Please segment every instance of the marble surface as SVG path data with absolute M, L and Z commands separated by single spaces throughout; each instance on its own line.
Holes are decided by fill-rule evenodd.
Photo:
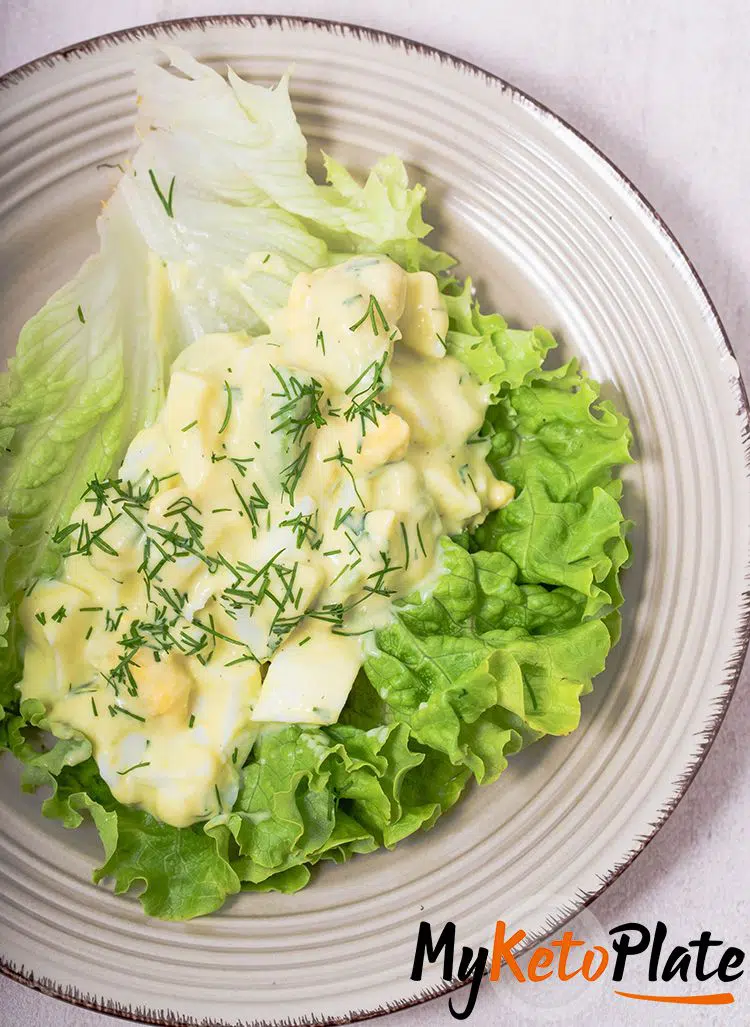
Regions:
M 313 2 L 216 0 L 4 0 L 0 4 L 0 73 L 51 50 L 103 32 L 167 18 L 216 13 L 289 13 L 352 21 L 410 36 L 453 52 L 503 76 L 555 110 L 596 143 L 634 181 L 675 232 L 706 283 L 731 338 L 746 380 L 750 381 L 750 317 L 746 284 L 750 279 L 750 204 L 747 199 L 750 164 L 747 101 L 750 73 L 747 60 L 750 8 L 741 0 L 595 0 L 465 0 L 460 4 L 437 4 L 432 0 L 379 0 L 317 0 Z M 712 751 L 681 805 L 641 856 L 590 908 L 601 931 L 630 920 L 652 926 L 661 918 L 668 926 L 670 943 L 686 943 L 703 929 L 746 951 L 750 949 L 750 745 L 749 665 Z M 526 1027 L 547 1022 L 569 1027 L 640 1027 L 647 1024 L 741 1025 L 750 1022 L 750 991 L 746 974 L 733 984 L 735 1004 L 711 1008 L 658 1006 L 613 996 L 611 986 L 598 988 L 580 1002 L 558 992 L 552 1004 L 537 1006 L 519 989 L 485 984 L 470 1022 L 489 1027 Z M 70 1007 L 0 977 L 0 1027 L 112 1027 L 120 1021 Z M 446 1000 L 382 1019 L 383 1027 L 428 1027 L 453 1023 Z M 628 975 L 628 988 L 648 991 L 646 979 Z

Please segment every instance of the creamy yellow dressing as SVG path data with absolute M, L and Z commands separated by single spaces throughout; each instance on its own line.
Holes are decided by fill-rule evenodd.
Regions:
M 182 826 L 231 807 L 237 794 L 237 773 L 262 725 L 285 722 L 328 724 L 337 720 L 361 663 L 366 633 L 388 621 L 393 600 L 430 588 L 441 571 L 438 538 L 474 525 L 513 497 L 512 487 L 495 479 L 486 464 L 487 443 L 476 439 L 488 402 L 487 390 L 445 348 L 448 317 L 434 275 L 407 273 L 386 257 L 364 256 L 296 278 L 286 307 L 272 318 L 269 334 L 255 339 L 233 334 L 209 335 L 190 346 L 175 362 L 164 407 L 156 422 L 133 439 L 117 480 L 92 484 L 62 535 L 69 551 L 57 580 L 40 580 L 21 606 L 27 640 L 22 695 L 43 700 L 55 733 L 81 732 L 89 738 L 102 775 L 119 801 L 138 804 L 169 823 Z

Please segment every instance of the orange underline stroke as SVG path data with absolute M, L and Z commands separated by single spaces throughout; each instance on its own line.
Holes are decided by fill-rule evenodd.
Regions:
M 730 1004 L 734 1002 L 734 997 L 732 993 L 718 993 L 705 995 L 687 996 L 661 996 L 621 992 L 616 990 L 616 995 L 633 999 L 669 1003 L 681 1004 L 714 1005 Z

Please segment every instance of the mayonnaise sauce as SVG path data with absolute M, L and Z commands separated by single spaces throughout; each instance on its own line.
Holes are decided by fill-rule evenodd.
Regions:
M 474 525 L 513 497 L 512 487 L 495 479 L 486 464 L 487 442 L 477 440 L 489 395 L 460 362 L 446 353 L 447 314 L 434 275 L 407 273 L 386 257 L 364 256 L 296 278 L 286 307 L 272 318 L 269 334 L 255 339 L 233 334 L 208 335 L 185 350 L 175 362 L 165 404 L 156 422 L 135 436 L 116 481 L 94 482 L 62 533 L 68 552 L 57 580 L 40 580 L 20 608 L 27 639 L 22 695 L 43 701 L 52 730 L 61 735 L 79 732 L 89 738 L 102 775 L 120 802 L 138 804 L 170 824 L 184 826 L 233 806 L 240 768 L 263 724 L 289 722 L 327 725 L 337 720 L 362 662 L 363 639 L 390 619 L 393 600 L 430 589 L 440 572 L 439 538 Z

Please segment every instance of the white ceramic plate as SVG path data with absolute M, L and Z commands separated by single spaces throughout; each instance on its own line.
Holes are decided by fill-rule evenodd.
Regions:
M 2 767 L 0 862 L 3 968 L 11 975 L 69 1000 L 149 1022 L 314 1023 L 401 1008 L 447 989 L 435 975 L 418 985 L 408 980 L 418 922 L 455 920 L 465 943 L 487 942 L 499 916 L 539 937 L 595 896 L 641 849 L 674 807 L 704 756 L 726 709 L 748 640 L 746 576 L 750 530 L 746 400 L 728 341 L 697 277 L 667 229 L 629 183 L 581 137 L 533 100 L 472 66 L 412 43 L 360 29 L 288 19 L 228 18 L 156 26 L 105 37 L 33 63 L 1 81 L 2 345 L 10 353 L 23 322 L 95 247 L 94 216 L 115 180 L 100 164 L 119 160 L 131 146 L 135 101 L 131 62 L 169 38 L 218 66 L 229 60 L 239 72 L 269 83 L 294 62 L 293 97 L 310 143 L 362 166 L 395 149 L 427 183 L 440 246 L 460 255 L 489 305 L 519 324 L 546 323 L 618 399 L 634 419 L 639 463 L 627 473 L 627 513 L 636 519 L 634 568 L 627 573 L 624 633 L 573 737 L 539 743 L 518 757 L 496 785 L 470 795 L 429 834 L 412 838 L 396 849 L 326 869 L 298 896 L 244 895 L 213 917 L 186 924 L 148 922 L 133 898 L 117 898 L 88 882 L 99 844 L 92 831 L 68 832 L 41 819 L 38 798 L 21 795 L 9 760 Z

